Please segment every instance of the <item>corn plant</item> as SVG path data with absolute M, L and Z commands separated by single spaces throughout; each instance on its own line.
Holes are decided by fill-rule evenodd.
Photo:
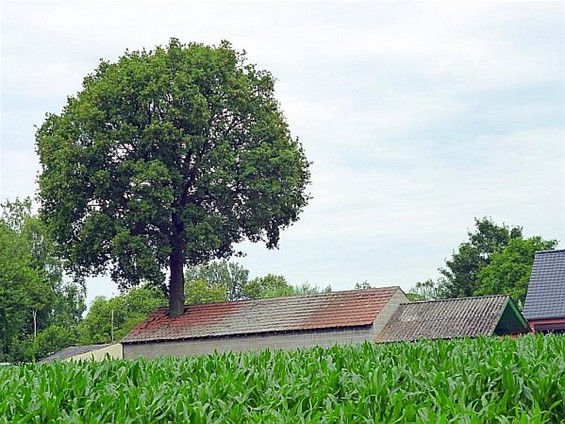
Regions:
M 215 423 L 400 423 L 409 422 L 444 423 L 565 423 L 565 336 L 528 336 L 520 338 L 491 338 L 378 345 L 367 343 L 361 345 L 303 349 L 292 351 L 266 351 L 244 354 L 228 353 L 182 359 L 124 360 L 72 363 L 32 364 L 0 368 L 0 422 L 19 423 L 156 423 L 160 422 Z

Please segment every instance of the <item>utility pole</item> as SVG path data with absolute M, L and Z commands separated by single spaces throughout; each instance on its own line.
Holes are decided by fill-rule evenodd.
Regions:
M 37 309 L 35 308 L 33 309 L 32 310 L 33 319 L 34 327 L 34 340 L 36 339 L 37 335 Z
M 113 330 L 114 324 L 114 311 L 112 308 L 111 313 L 111 341 L 113 344 L 114 340 L 114 328 Z

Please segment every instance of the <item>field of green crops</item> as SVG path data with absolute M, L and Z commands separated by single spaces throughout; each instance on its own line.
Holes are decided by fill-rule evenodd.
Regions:
M 175 360 L 108 361 L 101 363 L 58 363 L 0 367 L 0 422 L 20 423 L 154 423 L 158 422 L 189 423 L 373 423 L 377 422 L 474 423 L 516 422 L 520 423 L 565 422 L 565 336 L 534 337 L 529 336 L 517 339 L 504 338 L 374 345 L 306 349 L 289 352 L 262 352 L 254 354 L 226 354 Z

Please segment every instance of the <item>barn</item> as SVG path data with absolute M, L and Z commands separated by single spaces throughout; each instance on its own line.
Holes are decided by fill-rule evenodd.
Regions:
M 524 315 L 528 321 L 534 332 L 565 332 L 565 250 L 555 250 L 551 251 L 546 251 L 536 252 L 531 276 L 529 282 L 528 289 L 523 310 Z
M 112 344 L 100 344 L 76 346 L 70 346 L 45 358 L 40 362 L 45 363 L 60 361 L 76 361 L 87 360 L 100 361 L 107 358 L 114 359 L 122 359 L 122 345 L 119 343 L 114 343 Z
M 319 345 L 326 346 L 375 340 L 400 304 L 409 301 L 400 287 L 388 287 L 310 295 L 185 306 L 185 313 L 175 318 L 169 318 L 167 307 L 158 309 L 146 320 L 137 326 L 122 341 L 124 358 L 168 356 L 180 357 L 230 351 L 238 352 L 266 349 L 289 349 Z
M 511 297 L 504 295 L 495 295 L 493 296 L 473 297 L 405 303 L 400 305 L 394 313 L 384 329 L 377 337 L 378 342 L 415 341 L 422 339 L 446 339 L 468 337 L 523 334 L 530 331 L 528 324 Z

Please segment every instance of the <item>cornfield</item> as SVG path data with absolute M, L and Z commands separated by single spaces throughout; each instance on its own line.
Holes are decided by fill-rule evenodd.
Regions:
M 21 365 L 0 368 L 0 422 L 21 423 L 159 423 L 373 423 L 378 422 L 475 423 L 565 423 L 565 336 L 529 336 L 521 338 L 492 338 L 379 345 L 367 343 L 362 345 L 239 354 L 221 354 L 183 359 L 135 360 Z

